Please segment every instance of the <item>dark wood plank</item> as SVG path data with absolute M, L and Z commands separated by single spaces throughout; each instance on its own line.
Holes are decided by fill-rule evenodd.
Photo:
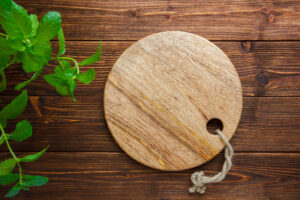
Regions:
M 23 166 L 25 173 L 29 174 L 49 176 L 50 180 L 47 185 L 40 187 L 34 188 L 28 192 L 22 192 L 16 199 L 28 199 L 32 200 L 37 199 L 50 200 L 70 199 L 74 200 L 79 199 L 101 199 L 110 200 L 115 199 L 130 200 L 134 199 L 139 200 L 144 200 L 148 199 L 155 200 L 170 199 L 174 200 L 211 199 L 224 199 L 263 200 L 267 199 L 278 200 L 297 200 L 300 196 L 300 154 L 266 153 L 236 153 L 233 160 L 234 164 L 232 170 L 223 182 L 216 184 L 207 185 L 207 192 L 202 196 L 188 194 L 188 188 L 190 185 L 190 175 L 196 170 L 204 170 L 209 174 L 215 173 L 219 171 L 224 161 L 223 155 L 219 155 L 212 161 L 196 169 L 179 172 L 164 172 L 148 168 L 136 162 L 123 153 L 85 153 L 81 152 L 75 153 L 53 153 L 47 153 L 39 160 L 34 163 L 29 163 Z M 8 187 L 0 187 L 0 196 L 2 197 L 8 189 Z M 5 158 L 9 154 L 1 153 L 0 158 Z
M 34 134 L 32 138 L 21 143 L 14 143 L 13 148 L 17 151 L 38 151 L 48 144 L 52 147 L 48 151 L 121 151 L 115 143 L 108 130 L 104 119 L 102 93 L 92 96 L 82 96 L 78 97 L 79 103 L 73 103 L 70 98 L 58 96 L 38 97 L 31 97 L 31 103 L 20 119 L 27 118 L 32 122 L 34 129 Z M 300 152 L 300 97 L 246 97 L 244 100 L 244 106 L 241 121 L 234 137 L 232 143 L 236 151 L 259 151 Z M 2 99 L 6 102 L 13 97 L 7 97 Z M 1 151 L 7 151 L 2 146 Z M 13 130 L 11 126 L 9 130 Z
M 226 52 L 234 64 L 240 76 L 242 83 L 244 96 L 300 96 L 300 42 L 216 42 L 217 45 Z M 132 42 L 103 42 L 103 55 L 101 61 L 88 67 L 82 68 L 83 71 L 92 67 L 96 68 L 96 80 L 90 85 L 80 85 L 76 91 L 76 95 L 92 95 L 103 92 L 104 85 L 109 72 L 114 63 L 118 57 Z M 71 55 L 80 61 L 95 52 L 99 42 L 74 42 L 67 42 L 67 55 Z M 14 85 L 30 78 L 31 74 L 25 74 L 20 66 L 12 66 L 6 70 L 8 82 L 8 89 L 3 95 L 16 95 L 17 93 L 13 89 Z M 31 84 L 29 88 L 31 94 L 39 96 L 42 95 L 57 95 L 56 91 L 41 78 Z M 51 73 L 54 69 L 54 62 L 50 66 L 45 68 L 44 73 Z M 55 44 L 54 50 L 58 46 Z
M 45 186 L 35 188 L 28 192 L 21 193 L 16 199 L 52 199 L 129 199 L 185 200 L 192 199 L 254 199 L 261 200 L 270 199 L 275 200 L 279 199 L 296 200 L 300 199 L 300 81 L 300 41 L 278 41 L 281 40 L 300 40 L 300 2 L 291 0 L 235 1 L 176 0 L 172 1 L 166 0 L 127 1 L 117 0 L 79 0 L 73 1 L 59 0 L 45 1 L 15 0 L 32 13 L 37 13 L 40 19 L 47 11 L 56 10 L 62 13 L 64 31 L 67 40 L 77 40 L 67 42 L 67 55 L 71 55 L 80 60 L 93 53 L 97 48 L 98 40 L 104 40 L 102 61 L 85 69 L 95 68 L 97 73 L 95 82 L 90 86 L 80 85 L 76 93 L 79 103 L 73 103 L 69 97 L 57 96 L 55 90 L 40 78 L 29 86 L 30 104 L 24 114 L 19 119 L 27 118 L 33 123 L 34 135 L 28 140 L 21 143 L 12 143 L 13 148 L 21 154 L 25 151 L 38 151 L 50 144 L 49 152 L 34 163 L 24 164 L 24 171 L 28 174 L 49 176 L 50 182 Z M 168 30 L 178 30 L 192 32 L 212 40 L 226 52 L 236 67 L 243 85 L 244 107 L 241 122 L 232 143 L 236 151 L 233 169 L 223 183 L 208 185 L 207 193 L 202 196 L 188 194 L 187 189 L 190 184 L 189 177 L 194 170 L 179 172 L 162 172 L 148 168 L 138 163 L 121 151 L 112 138 L 106 126 L 103 114 L 103 91 L 106 78 L 113 64 L 121 53 L 135 41 L 149 34 Z M 14 85 L 31 77 L 22 71 L 19 66 L 14 66 L 7 70 L 7 76 L 9 80 L 8 90 L 0 95 L 4 102 L 0 103 L 0 108 L 17 94 L 13 89 Z M 210 174 L 218 172 L 224 162 L 223 153 L 197 170 L 203 169 Z M 0 160 L 9 157 L 3 144 L 0 149 Z M 0 187 L 0 200 L 7 191 L 9 187 Z M 43 72 L 48 73 L 53 70 L 54 62 Z M 13 129 L 14 120 L 9 126 L 8 132 Z M 54 42 L 55 50 L 58 42 Z
M 300 39 L 300 2 L 291 0 L 287 1 L 283 0 L 277 1 L 270 0 L 256 1 L 241 0 L 237 1 L 226 0 L 221 2 L 217 1 L 195 0 L 186 1 L 184 0 L 151 0 L 141 1 L 131 0 L 127 1 L 119 0 L 91 0 L 87 1 L 83 0 L 72 1 L 64 0 L 54 0 L 50 1 L 44 0 L 35 1 L 27 0 L 16 0 L 32 13 L 37 13 L 41 18 L 47 11 L 54 10 L 58 11 L 62 14 L 63 22 L 63 26 L 67 40 L 136 40 L 149 34 L 169 30 L 178 30 L 190 32 L 198 34 L 213 40 L 293 40 Z

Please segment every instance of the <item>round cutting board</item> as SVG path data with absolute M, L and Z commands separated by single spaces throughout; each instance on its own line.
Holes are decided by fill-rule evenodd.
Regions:
M 201 37 L 190 33 L 175 31 L 170 31 L 150 35 L 138 41 L 125 50 L 115 63 L 108 77 L 105 88 L 104 101 L 105 117 L 110 131 L 116 141 L 124 151 L 137 161 L 150 167 L 162 170 L 174 171 L 192 168 L 209 161 L 223 149 L 225 145 L 218 135 L 210 134 L 207 129 L 207 122 L 212 119 L 218 119 L 222 122 L 224 135 L 229 139 L 233 136 L 240 119 L 242 108 L 242 91 L 239 77 L 233 65 L 224 52 L 212 43 Z

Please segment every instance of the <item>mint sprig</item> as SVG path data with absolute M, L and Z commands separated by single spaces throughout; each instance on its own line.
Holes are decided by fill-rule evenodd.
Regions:
M 19 142 L 28 139 L 32 134 L 32 127 L 29 121 L 25 120 L 17 123 L 15 130 L 9 134 L 5 132 L 4 128 L 6 127 L 7 120 L 16 118 L 23 112 L 27 105 L 28 99 L 27 91 L 23 90 L 20 95 L 19 95 L 0 111 L 0 128 L 1 132 L 0 145 L 1 145 L 5 142 L 8 149 L 12 157 L 12 158 L 0 162 L 0 185 L 6 185 L 11 184 L 17 182 L 15 186 L 14 185 L 5 197 L 12 197 L 18 194 L 22 190 L 28 190 L 29 187 L 41 185 L 40 181 L 38 184 L 33 184 L 31 183 L 35 178 L 31 176 L 22 174 L 22 169 L 21 162 L 32 162 L 38 159 L 48 148 L 48 147 L 44 149 L 40 152 L 22 157 L 17 157 L 13 151 L 10 144 L 10 140 Z M 16 165 L 18 166 L 19 172 L 17 175 L 12 173 Z M 44 180 L 48 179 L 44 176 L 43 179 Z M 41 182 L 46 184 L 46 181 Z M 30 184 L 27 183 L 30 181 Z
M 20 91 L 31 82 L 35 80 L 42 72 L 44 68 L 51 61 L 57 62 L 57 66 L 53 69 L 54 73 L 44 75 L 45 81 L 56 88 L 57 92 L 62 95 L 69 95 L 75 102 L 74 92 L 78 81 L 85 84 L 90 84 L 95 78 L 95 70 L 91 69 L 85 72 L 80 72 L 80 67 L 92 64 L 100 60 L 102 48 L 101 41 L 97 50 L 94 54 L 80 62 L 73 58 L 64 56 L 66 50 L 64 32 L 63 34 L 61 15 L 57 12 L 51 11 L 44 15 L 39 22 L 37 15 L 33 14 L 28 14 L 24 8 L 11 0 L 0 0 L 0 24 L 5 33 L 0 33 L 0 93 L 6 89 L 7 82 L 5 74 L 5 70 L 10 66 L 16 63 L 21 63 L 24 71 L 32 74 L 31 78 L 15 86 L 15 90 Z M 48 148 L 48 147 L 37 153 L 18 158 L 11 146 L 10 141 L 21 142 L 31 137 L 32 133 L 32 127 L 29 121 L 23 120 L 17 123 L 15 130 L 10 133 L 6 133 L 7 120 L 16 119 L 25 110 L 28 100 L 27 90 L 23 90 L 20 94 L 7 105 L 0 110 L 0 145 L 6 144 L 12 158 L 0 162 L 0 185 L 4 185 L 15 184 L 4 197 L 12 197 L 18 194 L 22 190 L 29 190 L 29 187 L 45 185 L 48 181 L 48 177 L 24 175 L 21 164 L 24 162 L 35 162 Z M 59 49 L 57 55 L 53 55 L 51 40 L 56 37 L 59 39 Z M 13 173 L 17 165 L 19 173 Z
M 5 69 L 15 63 L 21 63 L 23 68 L 26 73 L 32 73 L 32 77 L 30 79 L 15 86 L 15 90 L 20 90 L 33 81 L 42 73 L 43 69 L 49 62 L 54 60 L 58 62 L 59 71 L 58 75 L 56 71 L 52 74 L 43 76 L 44 78 L 50 85 L 54 86 L 59 94 L 64 95 L 69 95 L 75 102 L 74 91 L 77 85 L 77 81 L 81 82 L 85 84 L 90 84 L 95 78 L 95 74 L 94 70 L 81 73 L 80 71 L 80 67 L 92 64 L 100 60 L 102 48 L 101 41 L 96 53 L 85 59 L 80 63 L 75 59 L 71 57 L 65 57 L 65 40 L 62 25 L 61 15 L 57 12 L 51 11 L 45 14 L 39 23 L 37 16 L 33 14 L 29 15 L 25 9 L 11 0 L 0 0 L 0 23 L 3 29 L 6 33 L 0 33 L 0 74 L 1 78 L 0 87 L 0 92 L 4 91 L 6 87 Z M 59 49 L 56 56 L 52 55 L 52 49 L 51 40 L 57 36 L 59 43 Z

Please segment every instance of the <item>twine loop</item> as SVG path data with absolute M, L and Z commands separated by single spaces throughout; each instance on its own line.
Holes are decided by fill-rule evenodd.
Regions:
M 226 145 L 225 152 L 225 162 L 224 162 L 222 170 L 217 174 L 211 177 L 209 176 L 205 176 L 204 172 L 202 171 L 198 172 L 194 172 L 191 176 L 191 180 L 193 184 L 193 186 L 189 188 L 189 193 L 193 193 L 197 192 L 201 194 L 204 194 L 206 190 L 206 186 L 204 186 L 208 183 L 215 183 L 224 180 L 227 174 L 230 170 L 232 166 L 232 159 L 234 151 L 229 141 L 223 134 L 221 130 L 217 129 L 216 132 L 221 138 Z

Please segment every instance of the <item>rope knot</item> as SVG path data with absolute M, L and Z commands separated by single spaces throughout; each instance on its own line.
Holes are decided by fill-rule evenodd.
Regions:
M 205 178 L 204 173 L 203 171 L 200 172 L 196 172 L 192 174 L 191 179 L 191 180 L 193 184 L 193 186 L 189 188 L 189 192 L 192 193 L 199 192 L 197 193 L 204 194 L 206 190 L 205 183 L 206 185 L 205 180 L 206 176 Z
M 221 130 L 217 129 L 216 132 L 220 137 L 226 145 L 225 152 L 225 162 L 224 162 L 222 170 L 217 174 L 213 176 L 205 176 L 203 171 L 199 172 L 194 172 L 191 176 L 191 180 L 193 184 L 193 186 L 189 188 L 189 193 L 193 193 L 197 192 L 201 194 L 204 194 L 206 189 L 205 185 L 208 183 L 216 183 L 222 181 L 230 170 L 232 166 L 233 149 L 227 138 L 224 136 Z

